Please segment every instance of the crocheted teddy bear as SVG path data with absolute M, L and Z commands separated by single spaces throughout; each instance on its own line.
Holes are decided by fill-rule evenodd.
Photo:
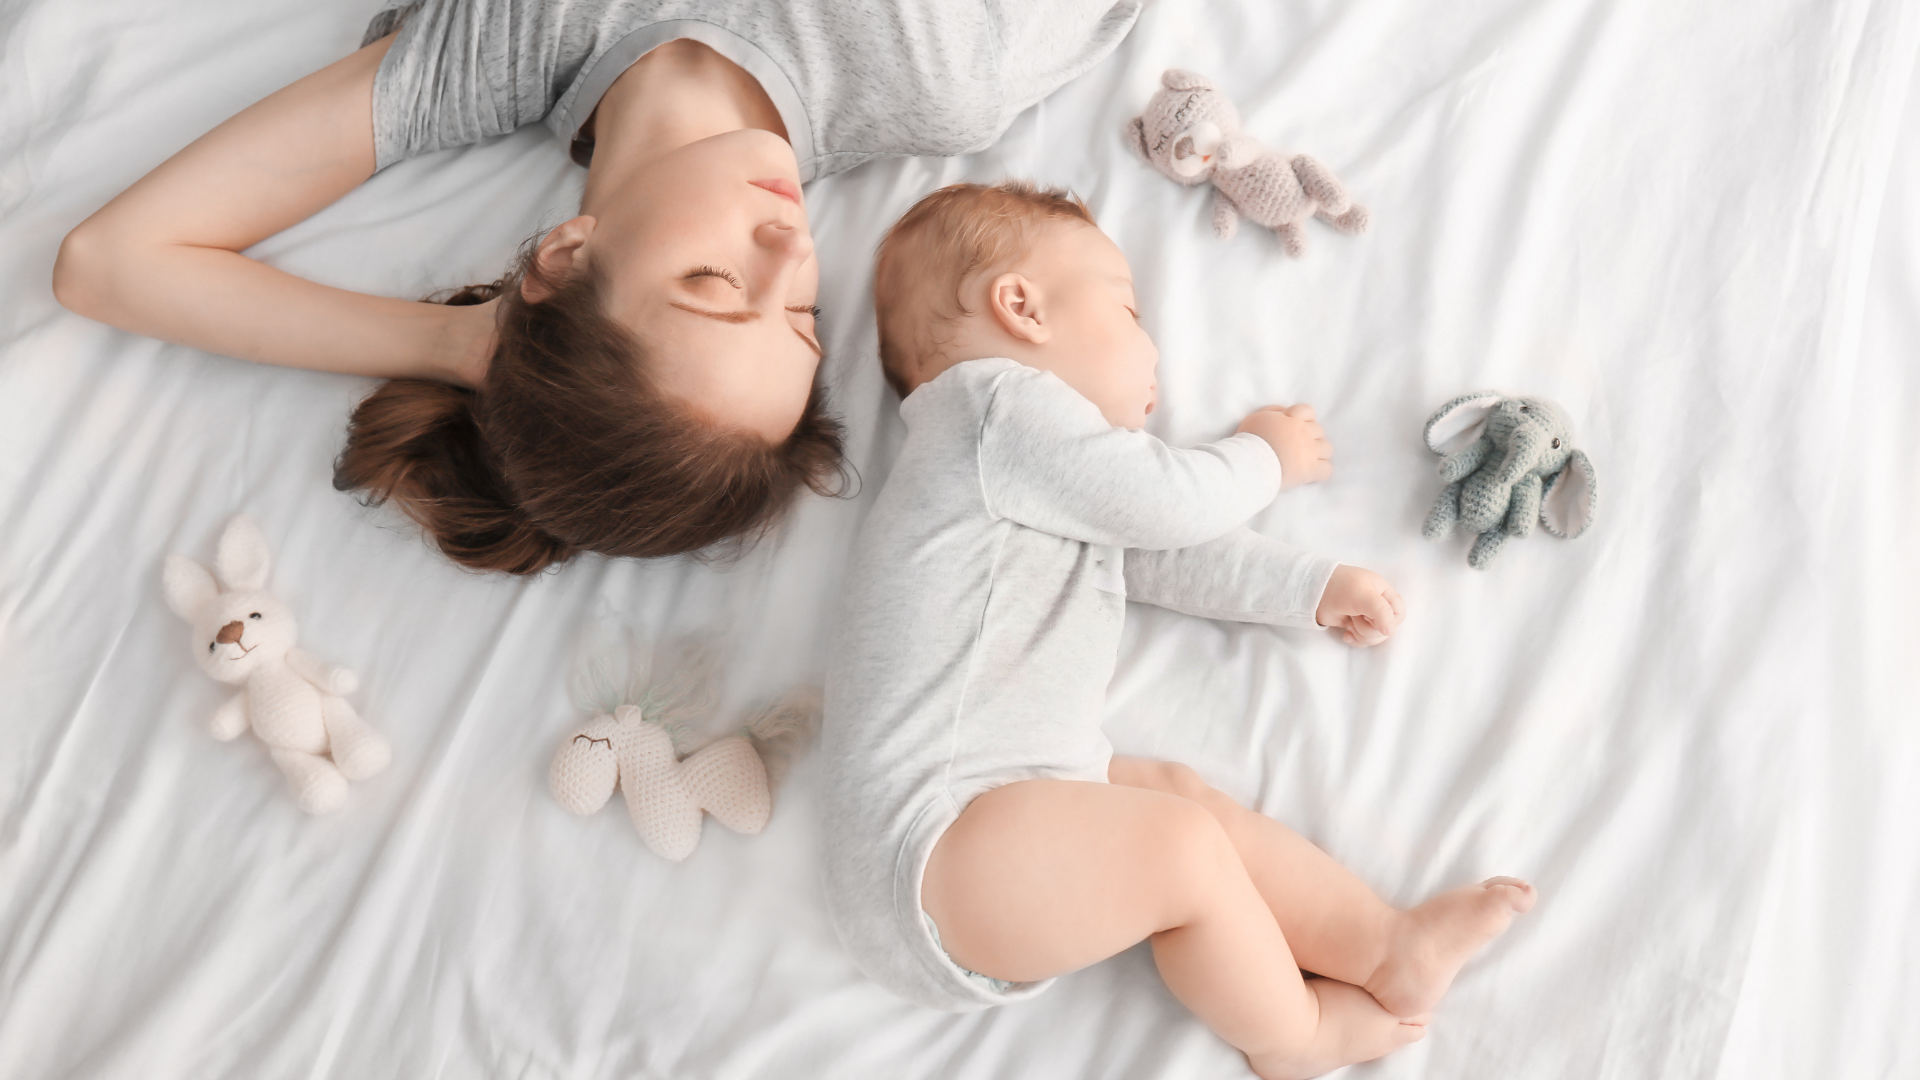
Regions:
M 1597 503 L 1597 481 L 1588 456 L 1572 446 L 1571 422 L 1559 406 L 1541 398 L 1509 398 L 1488 390 L 1458 397 L 1440 408 L 1427 422 L 1423 436 L 1430 450 L 1443 456 L 1438 473 L 1447 484 L 1431 509 L 1421 531 L 1429 539 L 1443 539 L 1457 529 L 1479 535 L 1469 551 L 1468 562 L 1474 569 L 1489 569 L 1508 536 L 1528 537 L 1536 519 L 1553 535 L 1569 538 L 1580 536 L 1592 523 Z
M 1206 77 L 1173 68 L 1162 74 L 1163 89 L 1152 98 L 1143 114 L 1129 122 L 1126 133 L 1129 146 L 1166 176 L 1188 187 L 1211 181 L 1215 189 L 1212 225 L 1222 239 L 1233 236 L 1242 215 L 1275 231 L 1290 256 L 1300 257 L 1308 250 L 1304 222 L 1316 215 L 1346 234 L 1364 233 L 1370 223 L 1368 210 L 1352 202 L 1343 185 L 1325 165 L 1305 154 L 1288 157 L 1267 149 L 1242 131 L 1240 117 L 1233 104 Z
M 323 663 L 296 647 L 297 627 L 288 607 L 266 590 L 270 557 L 264 535 L 251 519 L 242 514 L 231 521 L 220 539 L 216 564 L 224 590 L 208 570 L 189 558 L 171 554 L 164 569 L 164 587 L 169 607 L 192 627 L 195 637 L 194 652 L 203 670 L 219 681 L 245 687 L 214 712 L 209 727 L 217 740 L 230 740 L 251 727 L 285 775 L 301 810 L 321 815 L 340 807 L 348 794 L 348 781 L 371 777 L 388 766 L 391 751 L 385 739 L 362 720 L 342 696 L 357 688 L 357 677 L 343 666 Z
M 717 739 L 680 761 L 668 729 L 647 719 L 639 706 L 623 705 L 611 715 L 602 714 L 569 737 L 552 761 L 548 782 L 555 798 L 570 812 L 585 816 L 606 804 L 616 785 L 623 791 L 632 823 L 649 849 L 668 860 L 679 862 L 692 853 L 700 840 L 703 810 L 731 830 L 748 835 L 758 834 L 770 818 L 771 802 L 767 771 L 749 739 L 736 735 Z

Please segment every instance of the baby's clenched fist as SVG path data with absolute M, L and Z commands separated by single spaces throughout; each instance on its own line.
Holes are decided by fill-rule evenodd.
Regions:
M 1385 641 L 1405 617 L 1405 602 L 1383 577 L 1369 570 L 1342 564 L 1334 570 L 1315 613 L 1319 625 L 1340 629 L 1346 642 L 1351 645 L 1366 647 Z
M 1327 479 L 1331 476 L 1331 445 L 1317 421 L 1312 406 L 1298 404 L 1288 407 L 1268 406 L 1247 417 L 1237 431 L 1254 433 L 1269 443 L 1278 457 L 1282 470 L 1282 490 Z

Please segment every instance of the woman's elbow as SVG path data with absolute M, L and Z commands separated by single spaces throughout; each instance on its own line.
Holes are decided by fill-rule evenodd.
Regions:
M 52 272 L 52 288 L 56 300 L 69 311 L 101 321 L 108 321 L 106 310 L 110 296 L 107 280 L 112 259 L 111 251 L 112 239 L 91 219 L 70 231 L 61 243 Z

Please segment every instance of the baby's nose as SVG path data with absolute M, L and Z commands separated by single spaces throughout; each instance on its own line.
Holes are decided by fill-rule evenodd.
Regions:
M 244 633 L 244 624 L 238 620 L 234 620 L 223 626 L 216 635 L 215 641 L 219 644 L 232 644 L 240 641 Z

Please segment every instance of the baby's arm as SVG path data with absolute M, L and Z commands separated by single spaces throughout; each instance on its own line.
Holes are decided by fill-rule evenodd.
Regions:
M 1316 626 L 1316 612 L 1338 565 L 1332 560 L 1289 546 L 1241 526 L 1210 542 L 1173 550 L 1128 550 L 1123 560 L 1128 599 L 1204 618 L 1303 628 Z
M 1213 541 L 1183 549 L 1160 551 L 1129 550 L 1125 553 L 1124 568 L 1129 599 L 1207 618 L 1302 628 L 1321 626 L 1339 628 L 1346 643 L 1364 647 L 1386 640 L 1404 618 L 1404 602 L 1380 575 L 1297 549 L 1241 527 Z
M 1007 370 L 998 380 L 981 430 L 979 456 L 983 493 L 990 512 L 1043 532 L 1088 543 L 1143 549 L 1183 548 L 1218 538 L 1266 506 L 1280 489 L 1283 471 L 1272 447 L 1255 433 L 1242 433 L 1216 443 L 1188 449 L 1173 448 L 1149 434 L 1111 426 L 1091 403 L 1053 375 L 1024 367 Z
M 71 311 L 133 332 L 257 362 L 374 376 L 431 378 L 474 385 L 481 379 L 492 339 L 494 305 L 461 308 L 366 295 L 307 281 L 244 256 L 243 250 L 318 212 L 370 177 L 375 161 L 370 101 L 376 72 L 391 40 L 387 37 L 313 73 L 240 112 L 164 162 L 70 232 L 61 247 L 52 278 L 56 298 Z

